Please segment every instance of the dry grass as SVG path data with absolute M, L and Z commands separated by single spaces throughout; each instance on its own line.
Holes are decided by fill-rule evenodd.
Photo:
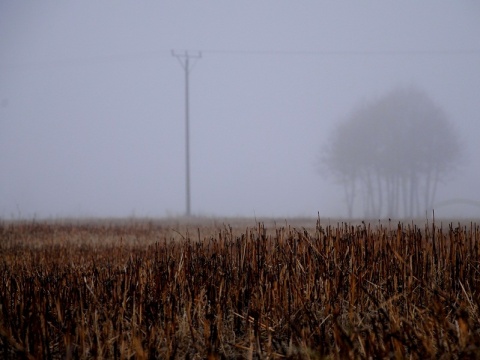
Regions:
M 256 359 L 389 358 L 480 358 L 480 298 L 479 227 L 473 223 L 446 226 L 382 223 L 376 225 L 339 223 L 334 226 L 313 222 L 311 228 L 278 223 L 229 226 L 215 221 L 190 224 L 183 222 L 46 223 L 0 223 L 0 358 L 63 358 Z

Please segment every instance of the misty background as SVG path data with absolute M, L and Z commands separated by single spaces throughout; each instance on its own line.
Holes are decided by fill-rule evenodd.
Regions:
M 190 74 L 191 203 L 193 215 L 250 216 L 347 216 L 344 192 L 334 179 L 318 169 L 318 159 L 334 129 L 355 107 L 373 100 L 399 86 L 416 86 L 443 108 L 460 137 L 465 156 L 459 170 L 438 188 L 436 203 L 450 204 L 436 208 L 436 216 L 480 216 L 480 208 L 463 200 L 479 201 L 480 159 L 480 4 L 472 1 L 422 1 L 302 2 L 273 1 L 214 1 L 105 2 L 5 1 L 0 2 L 0 218 L 115 217 L 158 217 L 182 215 L 185 211 L 185 73 L 171 51 L 202 54 Z M 354 216 L 362 217 L 360 206 L 353 211 Z

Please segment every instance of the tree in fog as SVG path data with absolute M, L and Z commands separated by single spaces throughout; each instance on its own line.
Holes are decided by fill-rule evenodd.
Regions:
M 322 156 L 322 162 L 324 169 L 331 173 L 337 182 L 343 186 L 349 217 L 353 215 L 354 204 L 358 200 L 362 201 L 365 217 L 398 216 L 412 217 L 421 215 L 426 210 L 432 210 L 438 184 L 455 166 L 461 155 L 458 137 L 443 110 L 432 101 L 425 93 L 414 88 L 399 88 L 375 101 L 355 110 L 334 130 L 327 147 Z

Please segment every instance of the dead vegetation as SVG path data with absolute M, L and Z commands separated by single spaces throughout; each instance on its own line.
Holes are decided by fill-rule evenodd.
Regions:
M 267 228 L 261 222 L 242 231 L 223 225 L 181 230 L 155 223 L 102 224 L 0 223 L 0 357 L 7 359 L 66 358 L 157 359 L 235 359 L 414 358 L 480 358 L 480 275 L 479 252 L 480 228 L 475 224 L 446 226 L 403 224 L 353 225 L 345 223 L 325 226 L 318 221 L 311 229 L 295 228 L 285 224 Z

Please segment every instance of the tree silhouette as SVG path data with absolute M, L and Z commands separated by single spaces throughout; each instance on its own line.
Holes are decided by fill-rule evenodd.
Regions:
M 392 91 L 380 99 L 355 110 L 335 129 L 325 150 L 322 155 L 322 164 L 344 188 L 348 214 L 352 218 L 355 203 L 360 192 L 365 217 L 399 217 L 402 212 L 404 217 L 412 217 L 421 215 L 423 211 L 431 210 L 436 195 L 438 183 L 454 168 L 461 156 L 460 145 L 457 135 L 443 110 L 438 106 L 423 92 L 414 88 L 400 88 Z

